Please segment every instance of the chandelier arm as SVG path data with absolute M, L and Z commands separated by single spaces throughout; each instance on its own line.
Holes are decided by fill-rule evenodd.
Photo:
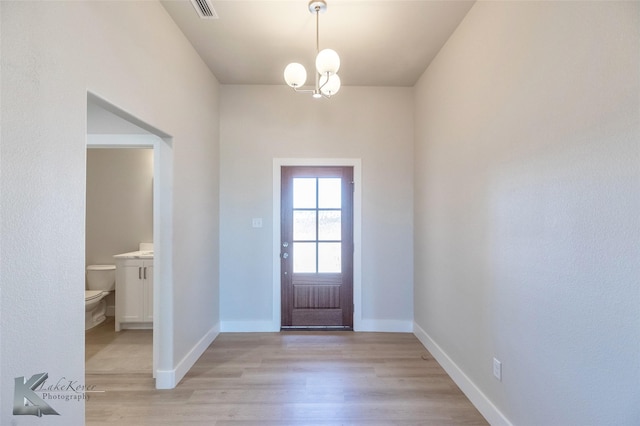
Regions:
M 317 91 L 314 89 L 300 89 L 296 87 L 293 87 L 293 88 L 295 92 L 304 93 L 314 93 Z
M 328 71 L 326 74 L 327 77 L 324 83 L 318 87 L 318 90 L 321 90 L 329 81 L 330 74 Z

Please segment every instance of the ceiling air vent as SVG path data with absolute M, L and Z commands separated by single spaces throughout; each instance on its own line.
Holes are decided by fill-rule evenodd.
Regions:
M 218 16 L 212 5 L 210 0 L 190 0 L 201 19 L 218 19 Z

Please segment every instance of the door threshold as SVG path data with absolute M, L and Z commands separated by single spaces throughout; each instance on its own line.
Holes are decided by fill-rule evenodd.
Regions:
M 348 326 L 281 326 L 281 331 L 353 331 L 353 328 Z

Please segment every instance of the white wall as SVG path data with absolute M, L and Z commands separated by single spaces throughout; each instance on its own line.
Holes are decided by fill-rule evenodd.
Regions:
M 201 343 L 214 337 L 218 322 L 218 83 L 158 2 L 0 2 L 2 54 L 2 144 L 0 193 L 1 219 L 0 226 L 2 301 L 0 385 L 1 389 L 0 424 L 41 424 L 42 418 L 12 415 L 13 378 L 47 371 L 52 380 L 64 377 L 82 381 L 84 377 L 84 344 L 83 314 L 85 178 L 87 90 L 172 136 L 174 223 L 160 225 L 173 230 L 172 288 L 163 321 L 171 326 L 167 344 L 173 355 L 161 361 L 160 369 L 181 372 Z M 84 403 L 56 401 L 54 407 L 61 415 L 46 418 L 47 424 L 83 424 Z
M 148 131 L 102 107 L 96 103 L 94 99 L 89 99 L 87 105 L 87 133 L 90 135 L 108 135 L 112 134 L 123 135 L 149 135 Z
M 139 242 L 153 242 L 153 149 L 111 148 L 94 148 L 87 150 L 86 233 L 85 264 L 113 264 L 115 254 L 138 250 Z
M 639 289 L 640 193 L 640 53 L 640 3 L 633 2 L 477 2 L 416 86 L 415 221 L 415 308 L 416 334 L 436 353 L 494 424 L 511 422 L 518 425 L 636 425 L 640 423 L 640 293 Z M 492 357 L 503 361 L 503 379 L 501 383 L 492 377 Z
M 360 158 L 362 162 L 362 294 L 361 306 L 364 329 L 410 330 L 412 318 L 412 243 L 412 148 L 413 144 L 412 91 L 408 88 L 383 88 L 345 87 L 331 100 L 319 100 L 294 92 L 286 86 L 225 86 L 221 88 L 220 209 L 220 285 L 221 325 L 223 330 L 264 330 L 272 328 L 273 300 L 273 197 L 272 182 L 274 158 Z M 252 218 L 263 218 L 263 228 L 252 228 Z

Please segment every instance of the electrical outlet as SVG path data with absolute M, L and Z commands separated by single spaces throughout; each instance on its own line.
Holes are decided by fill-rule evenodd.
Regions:
M 502 363 L 497 358 L 493 358 L 493 374 L 498 381 L 502 381 Z
M 253 218 L 252 221 L 252 227 L 255 228 L 261 228 L 262 226 L 262 218 Z

